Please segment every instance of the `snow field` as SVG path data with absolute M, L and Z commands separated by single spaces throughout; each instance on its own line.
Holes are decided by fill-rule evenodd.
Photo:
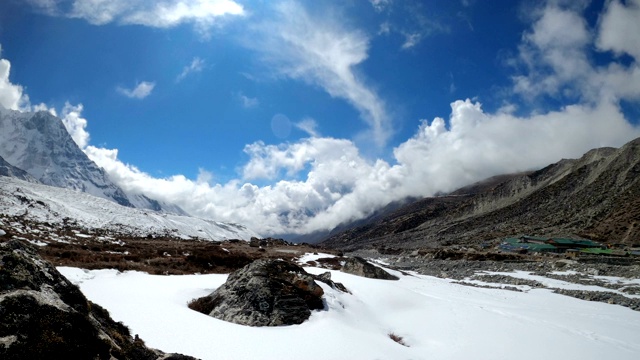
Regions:
M 408 276 L 389 270 L 401 278 L 398 282 L 368 279 L 331 270 L 333 280 L 343 283 L 353 294 L 346 294 L 321 284 L 325 292 L 326 310 L 314 312 L 309 320 L 300 325 L 272 328 L 255 328 L 224 322 L 190 310 L 186 304 L 192 299 L 209 294 L 226 280 L 227 275 L 158 276 L 137 272 L 120 273 L 115 270 L 88 270 L 60 267 L 61 273 L 78 285 L 88 298 L 106 308 L 115 320 L 124 322 L 150 346 L 168 352 L 177 352 L 205 359 L 513 359 L 640 359 L 640 313 L 620 306 L 584 301 L 556 294 L 544 289 L 535 289 L 525 292 L 470 287 L 453 283 L 449 280 L 417 275 Z M 398 344 L 389 338 L 390 333 L 401 336 L 408 347 Z M 308 267 L 307 272 L 319 274 L 328 270 Z

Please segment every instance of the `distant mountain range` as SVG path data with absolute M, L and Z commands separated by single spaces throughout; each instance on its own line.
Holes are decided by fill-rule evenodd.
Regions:
M 462 188 L 447 195 L 422 199 L 399 206 L 391 206 L 388 211 L 380 212 L 369 218 L 354 224 L 344 224 L 325 237 L 321 244 L 335 248 L 350 249 L 381 246 L 407 248 L 432 247 L 457 244 L 464 245 L 479 244 L 521 234 L 548 236 L 562 236 L 582 237 L 608 243 L 640 244 L 640 137 L 619 148 L 602 148 L 591 150 L 579 159 L 565 159 L 537 171 L 499 176 Z
M 45 111 L 35 112 L 23 112 L 8 110 L 0 106 L 0 215 L 17 217 L 23 220 L 55 224 L 70 221 L 82 228 L 107 230 L 134 236 L 169 236 L 215 240 L 232 239 L 247 239 L 259 235 L 241 225 L 219 222 L 191 217 L 177 205 L 158 201 L 139 194 L 129 194 L 111 181 L 107 173 L 90 159 L 76 144 L 60 119 Z

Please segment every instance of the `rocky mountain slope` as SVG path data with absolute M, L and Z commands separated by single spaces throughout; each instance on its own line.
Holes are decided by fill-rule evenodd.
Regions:
M 563 160 L 534 172 L 501 176 L 463 188 L 446 196 L 427 198 L 409 204 L 373 221 L 329 237 L 322 244 L 330 247 L 352 249 L 379 245 L 410 248 L 458 244 L 479 244 L 521 234 L 548 236 L 580 236 L 608 243 L 640 244 L 640 138 L 628 143 L 619 149 L 603 148 L 591 150 L 579 159 Z
M 22 112 L 5 109 L 0 105 L 0 156 L 7 163 L 27 173 L 42 183 L 47 185 L 81 191 L 99 197 L 113 201 L 121 205 L 171 213 L 175 214 L 186 215 L 184 211 L 177 206 L 158 202 L 141 195 L 125 193 L 121 188 L 111 181 L 105 171 L 88 158 L 86 154 L 80 149 L 71 137 L 60 119 L 45 111 L 35 112 Z

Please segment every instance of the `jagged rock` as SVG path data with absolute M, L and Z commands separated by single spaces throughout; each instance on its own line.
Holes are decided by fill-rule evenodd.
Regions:
M 332 281 L 331 278 L 331 274 L 330 272 L 326 272 L 319 275 L 310 275 L 312 276 L 314 280 L 322 282 L 330 286 L 334 289 L 335 289 L 339 290 L 343 292 L 350 293 L 350 291 L 341 283 Z
M 395 276 L 390 274 L 383 269 L 376 266 L 368 262 L 364 259 L 359 257 L 349 257 L 341 269 L 341 271 L 351 274 L 368 278 L 380 279 L 389 280 L 398 280 L 399 278 Z
M 260 259 L 232 273 L 224 284 L 208 296 L 196 300 L 189 304 L 191 308 L 222 320 L 249 326 L 275 326 L 299 324 L 308 319 L 311 314 L 311 310 L 324 309 L 324 304 L 322 298 L 323 290 L 305 270 L 299 266 L 282 260 Z
M 0 359 L 18 359 L 164 359 L 167 355 L 159 351 L 147 348 L 141 340 L 135 341 L 131 336 L 127 327 L 111 319 L 107 311 L 99 306 L 88 301 L 76 286 L 71 283 L 49 263 L 41 259 L 31 247 L 17 240 L 0 244 Z

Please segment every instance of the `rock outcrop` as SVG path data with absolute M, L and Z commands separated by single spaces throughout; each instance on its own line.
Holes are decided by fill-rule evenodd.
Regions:
M 312 310 L 324 309 L 322 297 L 324 290 L 314 281 L 314 277 L 299 266 L 286 261 L 280 260 L 260 259 L 230 274 L 226 282 L 208 296 L 195 300 L 189 304 L 191 308 L 221 320 L 249 326 L 276 326 L 300 324 L 309 318 Z
M 41 259 L 31 247 L 17 240 L 12 240 L 5 243 L 0 243 L 0 359 L 7 359 L 182 359 L 194 359 L 180 355 L 167 355 L 159 351 L 147 348 L 141 340 L 132 338 L 127 327 L 111 319 L 107 311 L 101 307 L 87 300 L 77 287 L 60 274 L 51 264 Z
M 350 257 L 343 266 L 341 270 L 346 273 L 368 278 L 388 280 L 398 280 L 399 278 L 395 276 L 390 274 L 383 269 L 372 264 L 368 262 L 364 259 L 360 257 Z

